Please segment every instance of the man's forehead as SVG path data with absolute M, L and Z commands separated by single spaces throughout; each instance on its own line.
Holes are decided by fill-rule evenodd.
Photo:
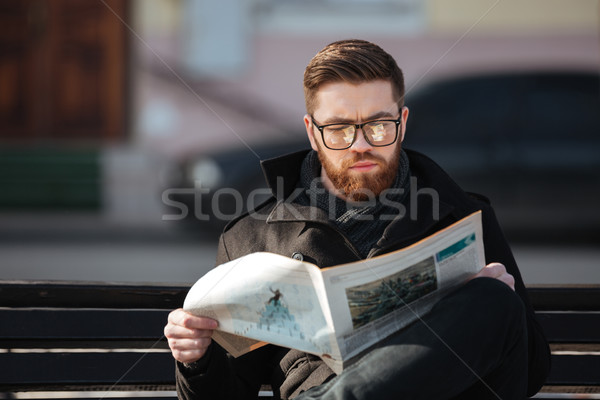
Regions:
M 353 84 L 345 82 L 336 82 L 323 85 L 317 92 L 317 106 L 315 109 L 314 116 L 319 118 L 321 123 L 325 123 L 323 120 L 335 119 L 339 121 L 354 121 L 371 117 L 397 117 L 398 109 L 396 102 L 394 100 L 392 86 L 390 82 L 381 80 L 357 84 Z

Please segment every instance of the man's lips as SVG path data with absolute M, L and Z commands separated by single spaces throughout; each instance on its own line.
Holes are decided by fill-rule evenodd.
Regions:
M 350 169 L 355 171 L 364 172 L 369 171 L 377 166 L 379 164 L 369 161 L 359 161 L 361 162 L 354 163 L 350 168 Z

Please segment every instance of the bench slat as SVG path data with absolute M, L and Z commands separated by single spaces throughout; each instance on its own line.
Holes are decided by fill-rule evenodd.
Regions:
M 116 308 L 120 309 L 133 308 L 160 309 L 174 309 L 182 306 L 189 287 L 182 286 L 111 284 L 76 282 L 53 282 L 43 281 L 39 282 L 23 281 L 0 281 L 0 306 L 5 307 L 31 308 L 36 307 L 91 308 Z
M 0 354 L 0 368 L 3 372 L 0 376 L 0 391 L 45 390 L 75 390 L 79 389 L 92 390 L 123 390 L 127 388 L 134 388 L 140 390 L 174 390 L 174 361 L 170 353 L 11 353 Z
M 159 389 L 151 391 L 149 389 L 146 393 L 141 394 L 137 389 L 134 396 L 128 397 L 118 397 L 111 394 L 108 398 L 106 394 L 111 392 L 100 392 L 96 394 L 88 394 L 87 392 L 85 396 L 70 395 L 67 397 L 60 397 L 53 393 L 49 397 L 50 399 L 55 400 L 177 400 L 176 394 L 173 394 L 173 396 L 167 396 L 161 395 L 153 396 L 154 391 L 161 391 L 164 389 Z M 35 398 L 38 399 L 45 399 L 38 393 Z
M 0 325 L 0 344 L 6 347 L 7 343 L 20 342 L 23 347 L 33 347 L 26 344 L 27 341 L 79 341 L 83 340 L 96 341 L 155 341 L 161 339 L 168 312 L 161 310 L 67 310 L 45 309 L 0 309 L 0 320 L 7 322 Z M 600 315 L 593 313 L 556 313 L 544 312 L 537 315 L 547 337 L 551 343 L 600 343 Z M 83 343 L 77 345 L 86 347 Z M 36 342 L 35 347 L 41 345 Z
M 160 390 L 172 390 L 174 386 L 174 361 L 169 353 L 15 353 L 0 354 L 0 367 L 4 372 L 0 377 L 0 391 L 27 390 L 49 390 L 60 388 L 95 390 L 121 390 L 134 387 L 138 390 L 149 385 L 153 387 L 170 388 Z M 600 357 L 589 355 L 552 355 L 552 368 L 546 385 L 581 385 L 600 386 Z
M 146 342 L 166 341 L 163 337 L 163 329 L 167 319 L 168 311 L 164 310 L 95 310 L 33 309 L 0 309 L 0 339 L 0 347 L 5 348 L 21 347 L 26 348 L 38 347 L 47 348 L 55 347 L 60 343 L 74 341 L 73 345 L 65 347 L 98 347 L 98 343 L 104 342 L 116 348 L 131 347 L 135 341 L 143 347 L 150 347 Z
M 579 385 L 600 386 L 600 356 L 594 355 L 552 355 L 552 366 L 546 385 Z
M 600 286 L 596 285 L 577 285 L 570 287 L 528 287 L 527 291 L 533 307 L 537 311 L 600 311 Z
M 549 342 L 554 343 L 600 343 L 600 313 L 594 312 L 573 312 L 569 313 L 563 312 L 538 312 L 536 315 Z

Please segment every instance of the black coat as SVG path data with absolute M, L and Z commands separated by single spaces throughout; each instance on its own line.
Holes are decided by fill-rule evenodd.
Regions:
M 486 263 L 499 262 L 505 265 L 509 273 L 514 276 L 516 292 L 522 300 L 527 311 L 529 342 L 529 395 L 534 394 L 542 385 L 549 371 L 550 357 L 548 345 L 536 320 L 515 260 L 488 201 L 481 196 L 466 193 L 434 162 L 420 153 L 406 150 L 409 157 L 412 180 L 411 191 L 403 203 L 405 210 L 404 217 L 391 222 L 369 257 L 403 248 L 459 220 L 477 210 L 482 210 L 482 217 Z M 361 256 L 349 239 L 329 221 L 324 211 L 291 203 L 296 195 L 294 191 L 298 183 L 300 167 L 306 151 L 261 162 L 265 176 L 274 196 L 257 208 L 254 213 L 241 216 L 229 224 L 220 238 L 217 260 L 218 265 L 253 252 L 266 251 L 303 259 L 322 268 L 360 260 Z M 177 364 L 177 381 L 179 395 L 184 398 L 255 398 L 261 383 L 271 383 L 276 395 L 286 398 L 294 396 L 301 390 L 321 383 L 333 374 L 318 357 L 271 345 L 262 348 L 235 359 L 227 355 L 220 346 L 213 343 L 207 355 L 190 370 Z

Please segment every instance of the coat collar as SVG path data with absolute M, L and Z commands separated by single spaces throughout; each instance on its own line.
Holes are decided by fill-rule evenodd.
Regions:
M 263 161 L 261 165 L 267 182 L 277 202 L 267 218 L 267 224 L 289 222 L 310 222 L 324 224 L 335 227 L 328 217 L 327 212 L 317 207 L 303 206 L 294 203 L 294 199 L 299 195 L 298 183 L 302 162 L 310 150 L 305 150 L 295 153 Z M 403 203 L 405 210 L 403 217 L 393 220 L 384 233 L 381 245 L 385 242 L 397 242 L 397 238 L 407 241 L 423 236 L 441 221 L 447 219 L 455 210 L 455 206 L 443 200 L 440 191 L 449 189 L 438 185 L 433 186 L 431 180 L 418 177 L 411 184 L 411 191 Z M 417 153 L 408 151 L 412 166 L 413 159 L 412 155 Z M 439 168 L 435 163 L 431 162 L 431 168 Z M 417 170 L 424 170 L 421 164 Z
M 267 183 L 273 195 L 278 201 L 288 197 L 294 191 L 299 179 L 302 162 L 311 149 L 306 149 L 297 152 L 261 161 L 261 166 Z

